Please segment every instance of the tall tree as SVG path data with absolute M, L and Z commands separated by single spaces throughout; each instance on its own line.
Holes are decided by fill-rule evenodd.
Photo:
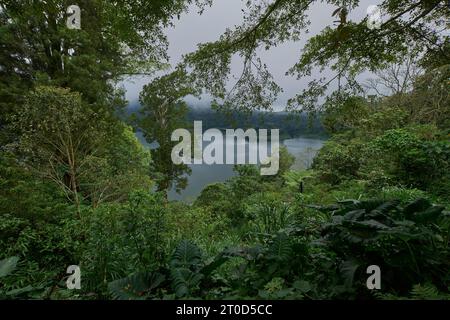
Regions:
M 118 104 L 114 90 L 114 83 L 124 75 L 139 73 L 152 73 L 166 58 L 167 41 L 162 29 L 172 23 L 172 18 L 187 8 L 190 3 L 196 2 L 200 5 L 209 2 L 200 0 L 161 0 L 143 1 L 133 0 L 129 1 L 119 0 L 50 0 L 46 1 L 30 0 L 0 0 L 1 10 L 0 15 L 0 126 L 4 125 L 7 116 L 21 105 L 25 91 L 36 85 L 48 85 L 64 87 L 82 93 L 82 99 L 103 109 L 110 110 Z M 68 29 L 67 24 L 67 10 L 70 5 L 78 5 L 81 10 L 81 29 Z
M 318 99 L 326 94 L 333 81 L 345 80 L 339 87 L 341 91 L 350 93 L 360 89 L 354 78 L 364 70 L 374 71 L 385 67 L 386 63 L 401 59 L 408 50 L 414 49 L 418 52 L 436 53 L 448 64 L 450 55 L 444 44 L 448 41 L 448 33 L 443 32 L 448 28 L 450 9 L 443 0 L 417 0 L 413 1 L 383 0 L 379 6 L 386 18 L 378 29 L 368 28 L 367 18 L 357 22 L 349 20 L 350 14 L 361 2 L 357 0 L 329 0 L 325 3 L 338 7 L 334 13 L 330 12 L 330 16 L 338 14 L 340 18 L 336 26 L 327 26 L 317 35 L 308 40 L 297 63 L 288 70 L 287 74 L 299 77 L 309 77 L 314 70 L 331 69 L 335 74 L 330 77 L 325 76 L 311 81 L 307 88 L 289 100 L 287 109 L 294 111 L 302 110 L 313 111 L 318 107 Z M 267 67 L 258 57 L 258 50 L 263 49 L 267 50 L 288 41 L 297 41 L 305 34 L 310 22 L 309 11 L 319 1 L 311 0 L 272 0 L 264 2 L 248 1 L 243 24 L 226 31 L 217 41 L 199 45 L 198 51 L 185 56 L 185 63 L 192 68 L 198 84 L 217 98 L 217 103 L 226 108 L 255 109 L 269 109 L 281 90 L 271 75 Z M 243 58 L 242 74 L 231 90 L 227 92 L 227 83 L 229 78 L 231 58 L 235 53 Z
M 172 149 L 178 142 L 171 141 L 171 137 L 174 130 L 181 128 L 189 128 L 190 124 L 186 122 L 188 108 L 183 98 L 189 95 L 198 95 L 199 92 L 192 87 L 192 79 L 183 69 L 179 69 L 167 75 L 157 78 L 143 88 L 140 97 L 142 108 L 140 112 L 141 118 L 139 125 L 142 130 L 148 142 L 158 142 L 158 148 L 153 150 L 152 155 L 153 165 L 153 175 L 156 180 L 158 186 L 158 190 L 166 193 L 174 185 L 177 191 L 186 188 L 187 181 L 185 174 L 190 173 L 190 169 L 184 164 L 177 165 L 173 163 L 171 157 Z
M 65 89 L 42 87 L 28 95 L 23 106 L 13 119 L 12 126 L 21 133 L 18 145 L 18 153 L 25 164 L 36 173 L 42 175 L 58 184 L 70 200 L 74 201 L 78 207 L 81 202 L 79 196 L 80 188 L 79 179 L 80 171 L 89 155 L 94 154 L 108 133 L 103 129 L 105 125 L 92 109 L 82 103 L 80 94 L 72 93 Z
M 15 147 L 16 154 L 23 165 L 36 175 L 51 181 L 79 208 L 83 201 L 96 205 L 104 201 L 122 201 L 132 189 L 151 188 L 147 173 L 149 162 L 149 156 L 138 143 L 132 132 L 123 125 L 113 129 L 108 122 L 89 105 L 83 102 L 79 93 L 71 92 L 67 89 L 48 87 L 38 87 L 25 97 L 25 103 L 13 120 L 11 125 L 21 134 Z

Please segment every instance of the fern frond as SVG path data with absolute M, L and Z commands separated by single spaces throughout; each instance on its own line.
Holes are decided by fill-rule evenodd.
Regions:
M 439 292 L 435 286 L 431 284 L 424 284 L 426 285 L 416 284 L 418 285 L 414 285 L 412 290 L 411 291 L 411 298 L 415 300 L 435 300 L 440 299 L 440 295 Z

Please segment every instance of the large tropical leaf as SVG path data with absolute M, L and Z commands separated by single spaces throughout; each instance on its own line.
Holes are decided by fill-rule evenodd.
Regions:
M 203 275 L 207 276 L 209 275 L 218 268 L 222 265 L 229 260 L 230 256 L 227 255 L 226 252 L 223 252 L 215 256 L 213 260 L 205 265 L 200 271 Z
M 344 219 L 347 220 L 358 220 L 363 217 L 366 211 L 364 209 L 361 209 L 357 210 L 353 210 L 348 212 L 344 215 Z
M 405 216 L 405 217 L 410 218 L 415 213 L 423 211 L 427 209 L 432 206 L 431 202 L 425 199 L 420 198 L 410 203 L 403 208 L 403 212 Z
M 411 218 L 413 220 L 420 223 L 424 223 L 427 222 L 432 221 L 439 217 L 445 208 L 442 206 L 432 206 L 425 210 L 426 211 L 414 213 Z
M 202 254 L 200 250 L 196 245 L 191 242 L 186 240 L 182 240 L 178 245 L 173 253 L 172 258 L 170 263 L 172 267 L 177 268 L 190 268 L 199 264 L 200 264 L 202 258 Z
M 108 286 L 109 291 L 114 299 L 123 300 L 136 300 L 145 299 L 147 295 L 160 285 L 165 279 L 164 275 L 157 273 L 137 273 L 127 277 L 110 282 Z
M 375 210 L 384 214 L 386 214 L 391 211 L 396 209 L 399 203 L 399 201 L 395 200 L 391 201 L 390 201 L 383 203 L 374 209 L 372 210 Z
M 182 297 L 189 296 L 198 286 L 203 278 L 203 274 L 194 272 L 186 268 L 177 268 L 171 270 L 172 284 L 174 290 L 177 297 L 181 298 Z
M 371 220 L 373 219 L 369 220 L 353 222 L 353 225 L 363 228 L 381 230 L 385 230 L 389 229 L 389 227 L 375 220 Z
M 278 261 L 286 261 L 290 259 L 292 249 L 291 247 L 291 243 L 289 238 L 286 234 L 282 233 L 278 233 L 277 235 L 269 247 L 269 249 L 267 257 L 270 259 L 274 259 Z
M 342 276 L 344 280 L 344 283 L 346 287 L 350 287 L 353 285 L 354 279 L 356 272 L 360 265 L 359 261 L 353 260 L 348 260 L 343 262 L 340 266 L 340 271 Z
M 0 278 L 4 277 L 10 274 L 16 269 L 17 263 L 19 261 L 19 257 L 14 256 L 1 260 L 0 263 Z

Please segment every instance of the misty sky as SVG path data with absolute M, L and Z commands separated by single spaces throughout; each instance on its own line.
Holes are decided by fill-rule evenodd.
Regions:
M 167 29 L 166 34 L 169 41 L 169 50 L 170 62 L 173 67 L 181 60 L 182 55 L 196 50 L 198 43 L 216 41 L 225 30 L 241 23 L 243 19 L 242 9 L 245 9 L 245 0 L 214 0 L 212 7 L 208 7 L 203 14 L 199 15 L 195 6 L 187 13 L 180 16 L 180 20 L 175 20 L 175 26 Z M 267 51 L 262 51 L 260 56 L 273 75 L 276 81 L 284 90 L 274 105 L 276 110 L 282 110 L 288 99 L 306 87 L 311 78 L 303 78 L 298 80 L 294 77 L 284 75 L 286 71 L 298 61 L 304 45 L 309 37 L 316 34 L 326 26 L 331 25 L 336 18 L 330 15 L 337 8 L 317 1 L 310 11 L 309 15 L 311 23 L 309 31 L 299 42 L 290 42 L 274 47 Z M 148 77 L 138 77 L 124 83 L 127 93 L 126 97 L 131 102 L 138 100 L 139 93 L 144 85 L 153 79 Z M 378 4 L 379 0 L 362 0 L 359 7 L 350 13 L 349 19 L 353 21 L 359 21 L 365 17 L 367 8 L 371 5 Z M 242 67 L 242 60 L 235 58 L 232 63 L 232 73 L 238 75 Z M 371 76 L 367 73 L 359 78 L 365 79 Z M 332 75 L 328 71 L 323 75 Z M 190 102 L 195 102 L 191 99 L 186 99 Z M 318 76 L 318 72 L 312 76 Z

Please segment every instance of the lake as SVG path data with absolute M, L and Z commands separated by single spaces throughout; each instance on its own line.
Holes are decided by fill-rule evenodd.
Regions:
M 193 202 L 207 185 L 219 182 L 224 182 L 235 175 L 233 169 L 234 165 L 209 165 L 203 164 L 199 165 L 189 165 L 193 173 L 188 178 L 188 187 L 178 194 L 174 189 L 168 192 L 169 200 L 176 200 L 188 202 Z M 301 137 L 284 140 L 282 143 L 295 158 L 295 161 L 292 167 L 294 169 L 305 169 L 310 167 L 316 154 L 323 145 L 325 141 L 321 139 Z M 156 144 L 148 144 L 140 131 L 136 135 L 141 143 L 146 146 L 152 148 L 158 147 Z M 256 146 L 249 146 L 247 142 L 246 152 L 257 152 Z

